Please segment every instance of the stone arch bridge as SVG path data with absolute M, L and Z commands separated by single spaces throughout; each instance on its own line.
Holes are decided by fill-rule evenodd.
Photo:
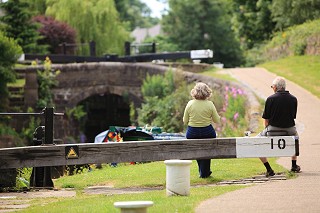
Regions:
M 135 106 L 140 106 L 142 101 L 141 88 L 142 83 L 147 75 L 164 74 L 170 67 L 149 63 L 132 63 L 110 62 L 101 62 L 99 63 L 81 63 L 52 65 L 52 70 L 60 70 L 60 74 L 56 78 L 58 84 L 52 91 L 54 96 L 55 112 L 66 112 L 67 109 L 71 109 L 79 105 L 84 106 L 87 113 L 86 121 L 84 125 L 85 133 L 87 137 L 87 142 L 93 142 L 94 136 L 98 133 L 107 129 L 110 125 L 125 126 L 130 125 L 129 107 L 129 103 L 133 102 Z M 43 66 L 31 66 L 33 67 L 17 68 L 16 71 L 25 74 L 26 83 L 24 88 L 25 106 L 31 106 L 35 108 L 38 98 L 38 93 L 37 70 L 43 69 Z M 62 117 L 55 119 L 55 138 L 64 139 L 70 135 L 79 135 L 79 126 L 77 122 L 71 123 Z M 182 72 L 185 78 L 188 82 L 197 81 L 207 82 L 212 88 L 221 89 L 224 82 L 189 72 Z M 211 65 L 198 65 L 196 69 L 192 68 L 194 70 L 202 70 Z M 190 66 L 181 68 L 184 70 L 190 69 Z

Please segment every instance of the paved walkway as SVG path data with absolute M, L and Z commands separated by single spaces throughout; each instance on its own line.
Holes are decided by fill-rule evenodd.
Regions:
M 320 126 L 320 100 L 309 92 L 294 83 L 287 81 L 287 89 L 298 98 L 297 128 L 300 136 L 300 155 L 298 162 L 302 169 L 297 178 L 285 181 L 275 182 L 269 182 L 228 193 L 202 202 L 196 209 L 196 213 L 217 212 L 247 212 L 245 213 L 256 212 L 320 212 L 320 140 L 317 132 Z M 240 68 L 238 69 L 229 69 L 227 72 L 251 89 L 259 96 L 264 99 L 272 94 L 271 86 L 273 79 L 277 76 L 261 68 Z M 280 158 L 278 163 L 289 169 L 291 168 L 291 162 L 290 158 Z

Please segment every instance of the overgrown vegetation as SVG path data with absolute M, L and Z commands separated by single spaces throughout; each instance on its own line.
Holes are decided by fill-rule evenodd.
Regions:
M 246 106 L 246 98 L 244 92 L 240 89 L 238 89 L 234 87 L 229 88 L 227 85 L 225 88 L 224 106 L 223 104 L 222 112 L 221 125 L 217 130 L 219 137 L 223 137 L 242 136 L 244 135 L 244 130 L 248 127 L 248 123 L 246 119 L 246 110 L 245 112 Z
M 44 62 L 43 67 L 44 65 L 44 70 L 38 70 L 37 72 L 39 87 L 38 91 L 39 93 L 39 97 L 37 105 L 38 108 L 51 107 L 55 106 L 54 105 L 53 100 L 53 95 L 51 90 L 53 86 L 57 85 L 58 81 L 54 78 L 61 72 L 59 70 L 55 70 L 57 71 L 51 69 L 51 60 L 47 57 Z
M 193 84 L 188 85 L 183 79 L 179 72 L 167 71 L 164 76 L 160 75 L 147 76 L 142 85 L 142 93 L 144 98 L 144 102 L 138 112 L 138 122 L 140 126 L 149 125 L 162 127 L 164 131 L 171 132 L 184 132 L 186 127 L 183 125 L 182 118 L 185 105 L 191 98 L 190 91 L 193 87 Z M 213 90 L 213 94 L 210 99 L 215 105 L 221 117 L 221 125 L 214 124 L 219 137 L 242 136 L 247 126 L 246 114 L 245 109 L 246 98 L 244 93 L 241 89 L 233 87 L 225 87 L 224 89 L 218 90 Z
M 312 55 L 319 55 L 319 48 L 320 42 L 319 38 L 320 34 L 320 19 L 316 20 L 310 21 L 303 24 L 291 27 L 284 31 L 276 33 L 270 41 L 257 45 L 249 51 L 247 53 L 247 65 L 250 66 L 268 61 L 271 61 L 291 56 Z
M 182 120 L 183 112 L 184 108 L 183 107 L 188 99 L 189 93 L 189 88 L 186 84 L 182 79 L 181 73 L 169 71 L 164 74 L 164 76 L 160 75 L 148 76 L 144 81 L 142 87 L 142 93 L 144 98 L 144 102 L 141 107 L 138 111 L 138 124 L 141 126 L 147 125 L 156 126 L 162 127 L 164 131 L 171 132 L 182 132 L 184 128 L 183 127 Z
M 295 55 L 296 56 L 305 54 L 308 46 L 311 48 L 315 48 L 320 45 L 318 38 L 320 34 L 320 19 L 313 21 L 307 22 L 301 25 L 294 26 L 287 29 L 286 31 L 275 34 L 271 41 L 265 46 L 265 52 L 266 60 L 271 60 L 283 58 L 289 56 Z
M 17 191 L 18 190 L 25 190 L 29 189 L 30 185 L 30 179 L 32 171 L 32 168 L 19 168 L 21 169 L 17 169 L 16 184 Z
M 80 122 L 82 118 L 86 115 L 86 113 L 84 109 L 84 106 L 83 105 L 79 105 L 71 109 L 66 109 L 66 115 L 70 118 L 72 118 L 79 122 Z
M 12 143 L 12 145 L 17 146 L 24 146 L 24 142 L 20 135 L 11 127 L 0 123 L 0 135 L 2 139 L 3 140 L 4 140 L 8 143 Z

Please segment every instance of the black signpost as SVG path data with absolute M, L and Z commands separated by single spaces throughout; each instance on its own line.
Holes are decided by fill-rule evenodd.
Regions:
M 57 115 L 65 115 L 62 113 L 54 113 L 54 108 L 52 107 L 47 107 L 43 109 L 41 113 L 0 113 L 0 117 L 2 115 L 17 116 L 44 116 L 44 126 L 40 126 L 36 128 L 33 134 L 33 141 L 34 145 L 38 146 L 43 145 L 47 145 L 54 144 L 54 116 Z M 49 188 L 53 188 L 53 184 L 51 174 L 51 167 L 33 167 L 33 170 L 30 179 L 30 186 L 33 187 Z

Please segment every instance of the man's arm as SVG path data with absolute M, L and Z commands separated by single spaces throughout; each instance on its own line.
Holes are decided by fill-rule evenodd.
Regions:
M 269 119 L 264 119 L 264 124 L 266 128 L 269 124 Z

